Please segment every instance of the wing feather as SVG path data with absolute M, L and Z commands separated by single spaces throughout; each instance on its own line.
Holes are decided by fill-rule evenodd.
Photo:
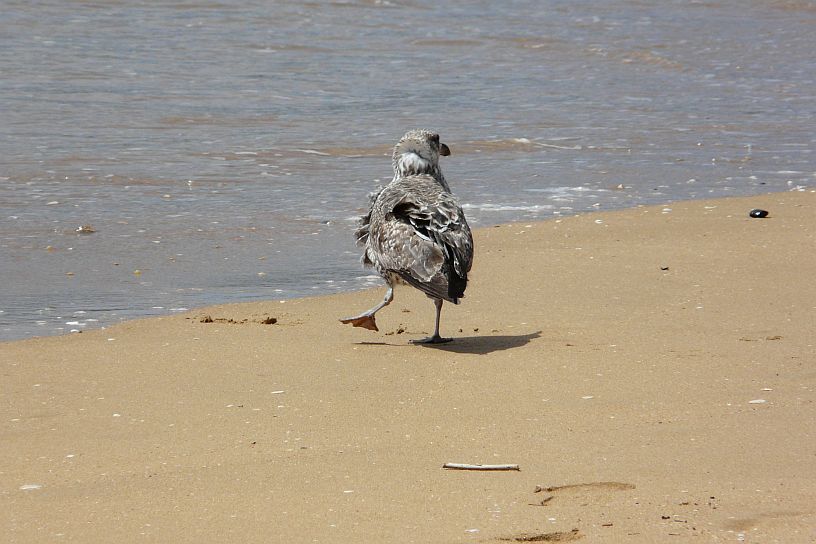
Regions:
M 365 233 L 367 250 L 365 259 L 372 261 L 380 270 L 396 273 L 408 283 L 434 297 L 456 302 L 463 296 L 472 262 L 473 250 L 472 235 L 462 210 L 455 198 L 444 190 L 430 176 L 410 176 L 392 183 L 379 194 L 369 216 L 368 229 Z

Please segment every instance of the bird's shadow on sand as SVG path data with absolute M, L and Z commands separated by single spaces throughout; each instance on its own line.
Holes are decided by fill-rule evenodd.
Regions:
M 520 347 L 541 336 L 541 330 L 533 333 L 516 335 L 475 336 L 461 337 L 454 337 L 452 341 L 448 343 L 438 344 L 417 344 L 423 347 L 456 353 L 461 353 L 478 354 L 482 355 L 497 351 L 501 351 Z

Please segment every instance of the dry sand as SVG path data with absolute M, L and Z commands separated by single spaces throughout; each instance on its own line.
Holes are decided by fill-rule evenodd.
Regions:
M 336 319 L 366 309 L 382 297 L 383 289 L 320 298 L 213 307 L 183 315 L 134 321 L 94 332 L 0 344 L 0 542 L 232 542 L 433 543 L 527 541 L 638 542 L 813 542 L 816 538 L 816 210 L 816 192 L 803 192 L 711 201 L 697 201 L 484 229 L 476 233 L 477 257 L 467 297 L 460 306 L 443 308 L 443 332 L 458 338 L 442 348 L 408 345 L 433 327 L 433 304 L 410 288 L 397 289 L 395 302 L 379 314 L 380 333 L 343 326 Z M 470 472 L 442 470 L 443 463 L 519 463 L 519 472 Z M 753 206 L 770 210 L 769 219 L 749 219 Z

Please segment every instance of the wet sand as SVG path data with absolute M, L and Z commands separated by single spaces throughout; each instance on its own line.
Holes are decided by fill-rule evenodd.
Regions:
M 81 334 L 0 344 L 0 540 L 7 542 L 500 542 L 504 541 L 669 542 L 812 542 L 816 535 L 816 406 L 814 402 L 816 306 L 816 192 L 800 192 L 710 201 L 695 201 L 478 230 L 472 283 L 462 305 L 443 308 L 443 332 L 457 339 L 439 348 L 408 345 L 433 327 L 433 305 L 408 287 L 378 317 L 379 333 L 343 326 L 336 319 L 367 309 L 382 297 L 382 289 L 319 298 L 221 306 L 170 317 L 140 320 Z M 443 463 L 520 464 L 521 471 L 493 472 L 443 470 Z M 770 210 L 767 219 L 748 218 L 751 207 Z

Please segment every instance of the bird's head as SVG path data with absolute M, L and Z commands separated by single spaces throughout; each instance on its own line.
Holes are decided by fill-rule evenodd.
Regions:
M 426 174 L 441 178 L 438 161 L 440 156 L 450 156 L 450 149 L 444 143 L 440 143 L 439 134 L 426 130 L 419 129 L 407 132 L 399 141 L 394 148 L 392 160 L 395 175 L 401 177 L 411 175 Z

